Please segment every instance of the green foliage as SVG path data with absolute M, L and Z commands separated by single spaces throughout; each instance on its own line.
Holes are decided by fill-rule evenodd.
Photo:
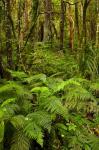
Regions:
M 33 70 L 34 73 L 43 73 L 49 76 L 50 75 L 51 75 L 59 73 L 59 75 L 63 75 L 71 77 L 74 75 L 78 73 L 79 67 L 79 66 L 73 56 L 70 56 L 68 53 L 65 57 L 62 52 L 57 52 L 50 50 L 44 46 L 40 45 L 42 46 L 36 48 L 36 46 L 34 52 L 35 53 L 31 53 L 30 56 L 27 61 L 27 64 L 29 64 L 29 68 L 31 72 Z
M 49 145 L 56 147 L 55 143 L 60 142 L 60 149 L 80 149 L 78 150 L 96 148 L 98 145 L 97 136 L 93 131 L 95 127 L 97 131 L 98 119 L 98 111 L 97 98 L 94 92 L 98 90 L 98 82 L 92 82 L 82 78 L 77 78 L 77 77 L 65 80 L 61 78 L 57 78 L 53 76 L 48 78 L 45 74 L 40 74 L 32 76 L 28 76 L 21 72 L 12 72 L 12 81 L 6 81 L 1 83 L 0 92 L 1 103 L 0 104 L 0 140 L 1 142 L 6 139 L 4 132 L 5 129 L 8 128 L 8 124 L 11 124 L 12 134 L 9 138 L 12 142 L 8 144 L 11 150 L 22 149 L 27 150 L 31 149 L 31 141 L 36 141 L 41 147 L 46 148 L 45 146 L 47 142 L 46 135 L 45 133 L 52 137 L 53 140 L 49 141 Z M 87 116 L 90 113 L 95 113 L 91 121 Z M 52 132 L 56 133 L 53 136 Z M 57 137 L 61 137 L 61 139 Z M 88 134 L 88 139 L 87 137 Z
M 99 70 L 98 69 L 99 64 L 98 63 L 99 56 L 99 52 L 97 48 L 96 48 L 90 43 L 86 45 L 85 44 L 83 51 L 82 49 L 82 53 L 80 53 L 80 69 L 82 73 L 86 76 L 88 74 L 90 74 L 92 77 L 93 78 L 97 75 Z
M 30 144 L 28 139 L 21 130 L 17 130 L 13 136 L 12 141 L 12 142 L 10 150 L 29 150 Z
M 4 121 L 1 121 L 0 124 L 0 144 L 3 140 L 4 136 Z

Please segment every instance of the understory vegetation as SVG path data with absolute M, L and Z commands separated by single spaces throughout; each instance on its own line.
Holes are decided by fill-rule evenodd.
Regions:
M 94 56 L 91 47 L 89 48 L 90 52 L 89 55 L 85 53 L 83 60 L 75 59 L 75 55 L 66 54 L 66 56 L 61 53 L 51 52 L 51 50 L 45 50 L 37 49 L 33 56 L 35 56 L 28 61 L 33 61 L 32 67 L 28 69 L 29 73 L 25 73 L 21 71 L 15 71 L 7 70 L 7 74 L 9 72 L 10 76 L 10 80 L 2 79 L 1 78 L 0 85 L 0 142 L 1 150 L 3 146 L 5 150 L 26 150 L 33 149 L 66 150 L 70 149 L 77 150 L 98 150 L 99 144 L 99 86 L 97 52 L 96 55 L 94 49 Z M 33 74 L 31 70 L 34 70 Z M 80 56 L 77 57 L 80 58 Z

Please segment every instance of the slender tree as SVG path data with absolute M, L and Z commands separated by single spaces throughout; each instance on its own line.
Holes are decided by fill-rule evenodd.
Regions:
M 87 30 L 86 21 L 87 9 L 91 1 L 92 0 L 86 0 L 84 1 L 83 10 L 83 28 L 82 33 L 84 42 L 86 45 L 87 35 Z
M 75 6 L 75 22 L 77 34 L 77 38 L 78 46 L 80 46 L 80 37 L 79 24 L 79 9 L 78 11 L 79 7 L 78 9 L 78 3 L 76 3 Z
M 12 35 L 11 29 L 10 18 L 9 20 L 11 13 L 11 5 L 10 0 L 5 0 L 5 13 L 6 17 L 5 15 L 6 23 L 5 25 L 6 29 L 5 28 L 6 36 L 6 45 L 7 59 L 7 64 L 9 69 L 12 69 L 13 68 L 12 55 L 12 43 L 11 45 Z
M 69 38 L 69 47 L 72 51 L 74 47 L 74 21 L 72 16 L 72 12 L 71 5 L 69 3 L 68 11 L 69 11 L 68 15 L 69 23 L 69 35 L 70 33 Z
M 44 31 L 45 29 L 44 33 L 45 31 L 44 36 L 44 41 L 52 41 L 52 1 L 50 0 L 44 0 L 44 4 L 45 14 L 45 24 Z
M 65 17 L 66 7 L 64 6 L 66 6 L 64 2 L 64 0 L 61 0 L 61 10 L 60 23 L 60 50 L 63 50 L 64 44 L 64 29 Z
M 99 49 L 99 1 L 97 0 L 97 23 L 96 28 L 97 26 L 96 33 L 96 45 Z

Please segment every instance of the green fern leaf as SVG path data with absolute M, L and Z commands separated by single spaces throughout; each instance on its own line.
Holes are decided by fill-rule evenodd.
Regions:
M 61 100 L 55 96 L 50 96 L 48 97 L 40 97 L 39 102 L 39 104 L 40 108 L 44 109 L 49 112 L 59 114 L 66 118 L 68 113 L 67 114 L 67 109 L 63 106 Z
M 4 136 L 4 121 L 1 121 L 0 124 L 0 144 L 3 140 Z
M 30 84 L 30 83 L 34 83 L 39 81 L 46 82 L 46 75 L 44 74 L 39 74 L 37 75 L 36 75 L 28 77 L 25 81 Z
M 34 122 L 43 128 L 46 129 L 48 129 L 49 133 L 50 132 L 52 119 L 52 115 L 51 115 L 44 111 L 36 111 L 38 112 L 34 112 L 30 114 L 29 114 L 26 116 L 28 119 L 34 121 L 32 122 L 36 121 Z
M 32 121 L 33 122 L 28 122 L 24 129 L 24 131 L 25 135 L 29 137 L 30 139 L 34 139 L 35 140 L 42 146 L 43 146 L 43 133 L 41 127 L 39 127 L 36 123 Z
M 30 146 L 30 143 L 28 139 L 23 132 L 19 130 L 20 131 L 17 130 L 14 134 L 12 140 L 12 142 L 10 150 L 29 150 Z
M 9 104 L 10 103 L 15 103 L 15 98 L 11 98 L 6 100 L 1 104 L 1 107 L 3 107 Z
M 10 121 L 15 128 L 20 129 L 18 128 L 23 128 L 25 123 L 25 117 L 22 115 L 18 115 L 13 117 L 10 119 Z

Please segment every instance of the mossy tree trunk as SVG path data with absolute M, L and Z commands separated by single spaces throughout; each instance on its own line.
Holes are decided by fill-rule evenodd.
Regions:
M 12 69 L 13 68 L 12 55 L 12 42 L 11 44 L 12 40 L 12 36 L 11 29 L 10 18 L 9 20 L 11 13 L 11 1 L 10 0 L 6 0 L 5 3 L 5 14 L 6 16 L 5 17 L 6 21 L 5 19 L 6 25 L 5 23 L 6 30 L 5 28 L 6 36 L 6 45 L 7 59 L 7 65 L 9 69 Z
M 61 0 L 61 10 L 60 23 L 60 50 L 63 50 L 64 44 L 64 28 L 65 18 L 66 6 L 65 8 L 66 5 L 63 0 Z

